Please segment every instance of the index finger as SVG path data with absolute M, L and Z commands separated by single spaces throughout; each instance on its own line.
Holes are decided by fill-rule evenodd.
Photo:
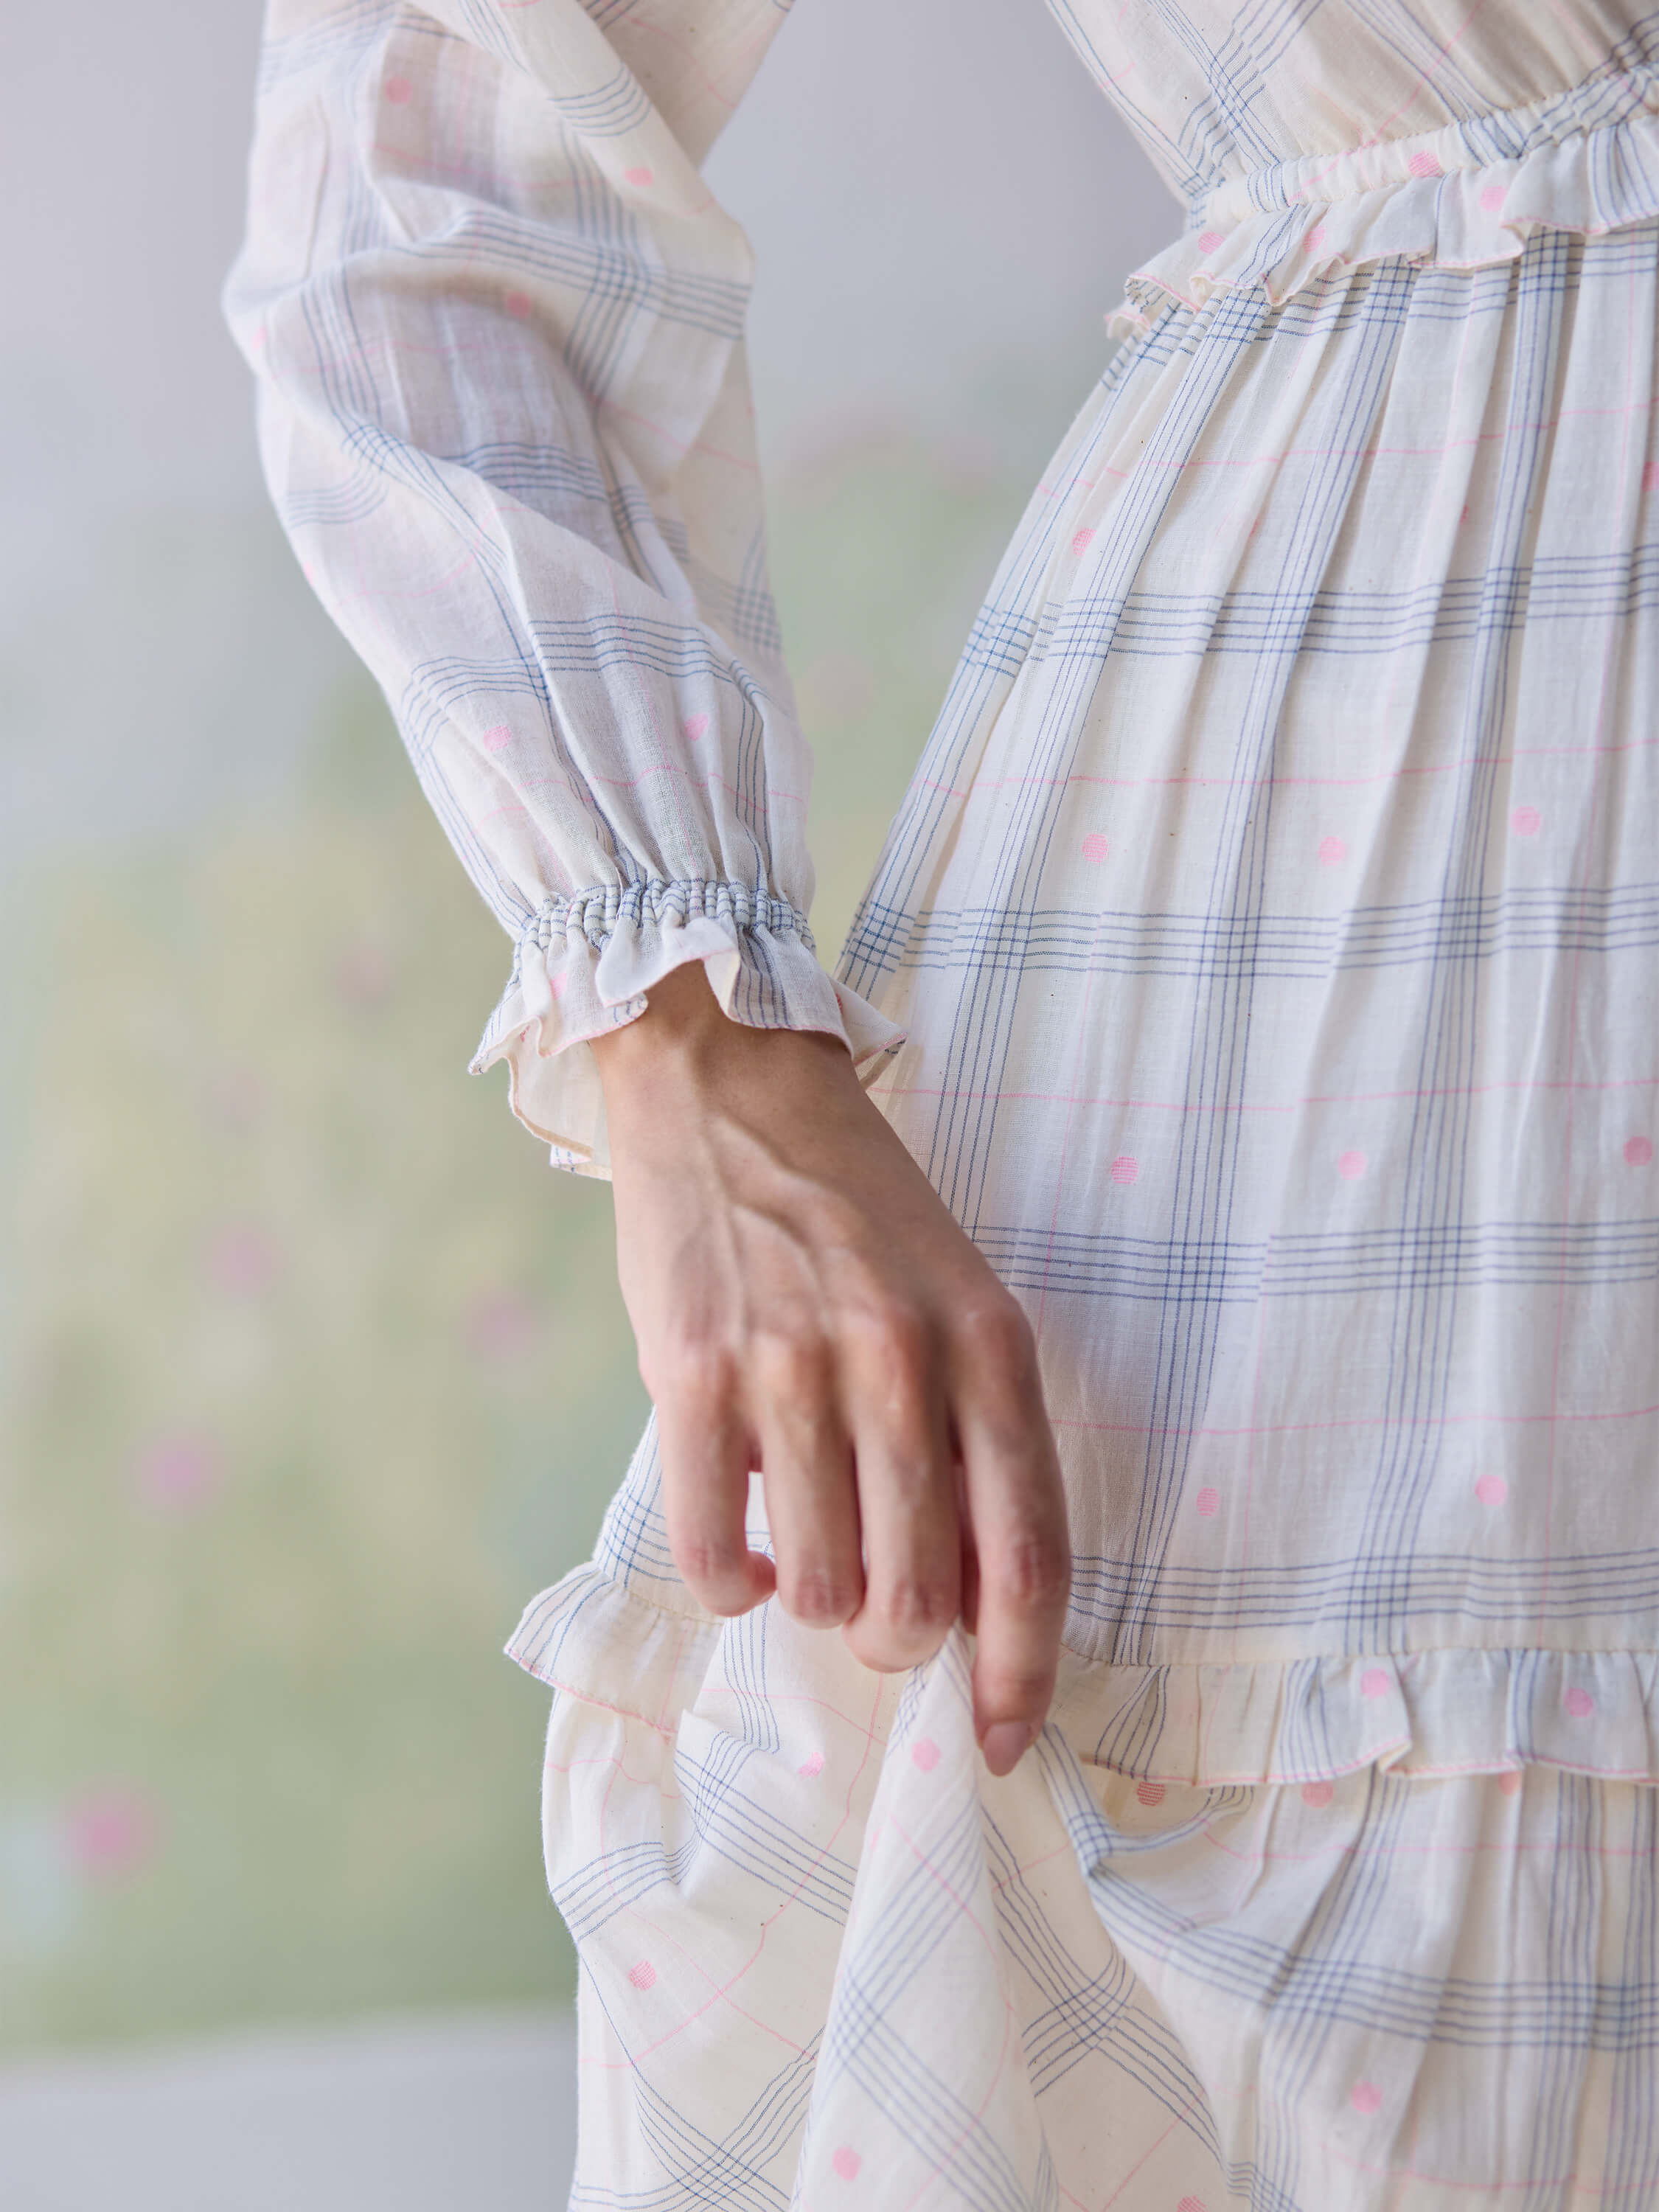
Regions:
M 975 1733 L 993 1773 L 1009 1772 L 1040 1730 L 1052 1698 L 1071 1582 L 1071 1560 L 1063 1486 L 1032 1349 L 1022 1318 L 1009 1327 L 997 1358 L 968 1362 L 953 1395 L 966 1512 L 977 1565 L 976 1651 L 973 1681 Z

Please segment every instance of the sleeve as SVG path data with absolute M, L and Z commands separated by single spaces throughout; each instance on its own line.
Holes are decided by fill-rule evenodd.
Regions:
M 832 1032 L 871 1074 L 901 1032 L 817 964 L 806 922 L 813 882 L 803 834 L 810 763 L 782 662 L 765 569 L 763 519 L 742 334 L 751 267 L 747 240 L 708 195 L 698 166 L 783 19 L 784 0 L 431 0 L 422 11 L 383 0 L 270 0 L 262 62 L 246 240 L 226 289 L 227 315 L 258 381 L 261 454 L 275 503 L 311 584 L 385 690 L 428 799 L 473 880 L 516 944 L 511 974 L 472 1065 L 509 1062 L 513 1109 L 566 1166 L 605 1172 L 603 1101 L 587 1040 L 639 1015 L 664 974 L 700 959 L 727 1015 L 748 1024 Z

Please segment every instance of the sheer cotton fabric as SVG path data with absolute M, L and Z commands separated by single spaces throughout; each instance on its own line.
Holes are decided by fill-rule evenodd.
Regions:
M 267 17 L 246 242 L 227 289 L 231 323 L 258 377 L 262 455 L 279 513 L 314 587 L 383 686 L 434 810 L 474 882 L 514 940 L 514 967 L 474 1064 L 508 1063 L 514 1109 L 569 1168 L 604 1170 L 603 1102 L 585 1041 L 641 1012 L 650 983 L 698 958 L 734 1019 L 835 1033 L 868 1065 L 896 1031 L 817 963 L 807 921 L 813 878 L 801 834 L 810 768 L 782 663 L 764 566 L 763 514 L 741 334 L 751 270 L 746 240 L 704 188 L 696 167 L 783 17 L 772 0 L 654 0 L 586 12 L 576 0 L 508 7 L 459 0 L 419 11 L 370 0 L 274 0 Z
M 517 1105 L 568 1160 L 603 1160 L 581 1044 L 680 958 L 706 957 L 736 1018 L 842 1029 L 904 1139 L 1033 1318 L 1066 1480 L 1078 1571 L 1060 1696 L 1043 1743 L 1001 1784 L 973 1753 L 960 1639 L 904 1685 L 884 1685 L 770 1608 L 728 1626 L 700 1616 L 669 1559 L 648 1434 L 591 1565 L 533 1603 L 511 1649 L 556 1692 L 546 1773 L 549 1872 L 584 1962 L 583 2203 L 1202 2207 L 1582 2206 L 1659 2197 L 1653 1833 L 1659 1626 L 1655 781 L 1659 27 L 1629 6 L 1055 7 L 1083 58 L 1186 203 L 1181 239 L 1131 279 L 1115 353 L 1009 546 L 830 988 L 808 957 L 797 740 L 766 619 L 735 344 L 696 338 L 723 240 L 690 167 L 773 15 L 539 4 L 428 18 L 352 8 L 279 18 L 240 317 L 264 342 L 267 452 L 324 592 L 376 661 L 456 842 L 517 935 L 515 972 L 485 1048 L 513 1060 Z M 260 180 L 310 163 L 318 185 L 259 217 Z

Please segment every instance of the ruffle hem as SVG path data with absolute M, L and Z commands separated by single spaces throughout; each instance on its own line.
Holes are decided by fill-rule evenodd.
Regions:
M 1320 1783 L 1374 1766 L 1410 1778 L 1504 1773 L 1533 1765 L 1626 1783 L 1659 1784 L 1659 1655 L 1642 1651 L 1450 1648 L 1368 1656 L 1318 1656 L 1277 1663 L 1115 1665 L 1065 1651 L 1048 1730 L 1079 1761 L 1140 1781 L 1213 1787 Z M 578 1569 L 532 1601 L 507 1648 L 507 1656 L 549 1687 L 672 1736 L 701 1692 L 732 1623 L 661 1607 L 592 1565 Z

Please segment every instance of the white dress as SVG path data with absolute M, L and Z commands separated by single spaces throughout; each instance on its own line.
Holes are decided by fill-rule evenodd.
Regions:
M 807 771 L 767 597 L 740 340 L 747 255 L 696 167 L 781 16 L 773 0 L 275 1 L 234 322 L 258 371 L 273 489 L 318 590 L 383 681 L 445 827 L 517 946 L 480 1060 L 508 1060 L 516 1109 L 565 1164 L 604 1170 L 604 1127 L 585 1039 L 637 1013 L 662 973 L 702 959 L 734 1018 L 844 1035 L 887 1114 L 1034 1322 L 1068 1486 L 1077 1582 L 1053 1724 L 1006 1781 L 975 1752 L 960 1632 L 933 1665 L 887 1682 L 769 1606 L 732 1625 L 701 1615 L 668 1556 L 648 1434 L 588 1566 L 532 1604 L 512 1650 L 556 1692 L 545 1774 L 549 1875 L 582 1958 L 581 2206 L 1196 2212 L 1659 2204 L 1659 19 L 1622 0 L 1055 0 L 1077 49 L 1188 209 L 1182 239 L 1132 279 L 1115 355 L 1037 491 L 997 576 L 833 982 L 812 955 L 800 817 Z

